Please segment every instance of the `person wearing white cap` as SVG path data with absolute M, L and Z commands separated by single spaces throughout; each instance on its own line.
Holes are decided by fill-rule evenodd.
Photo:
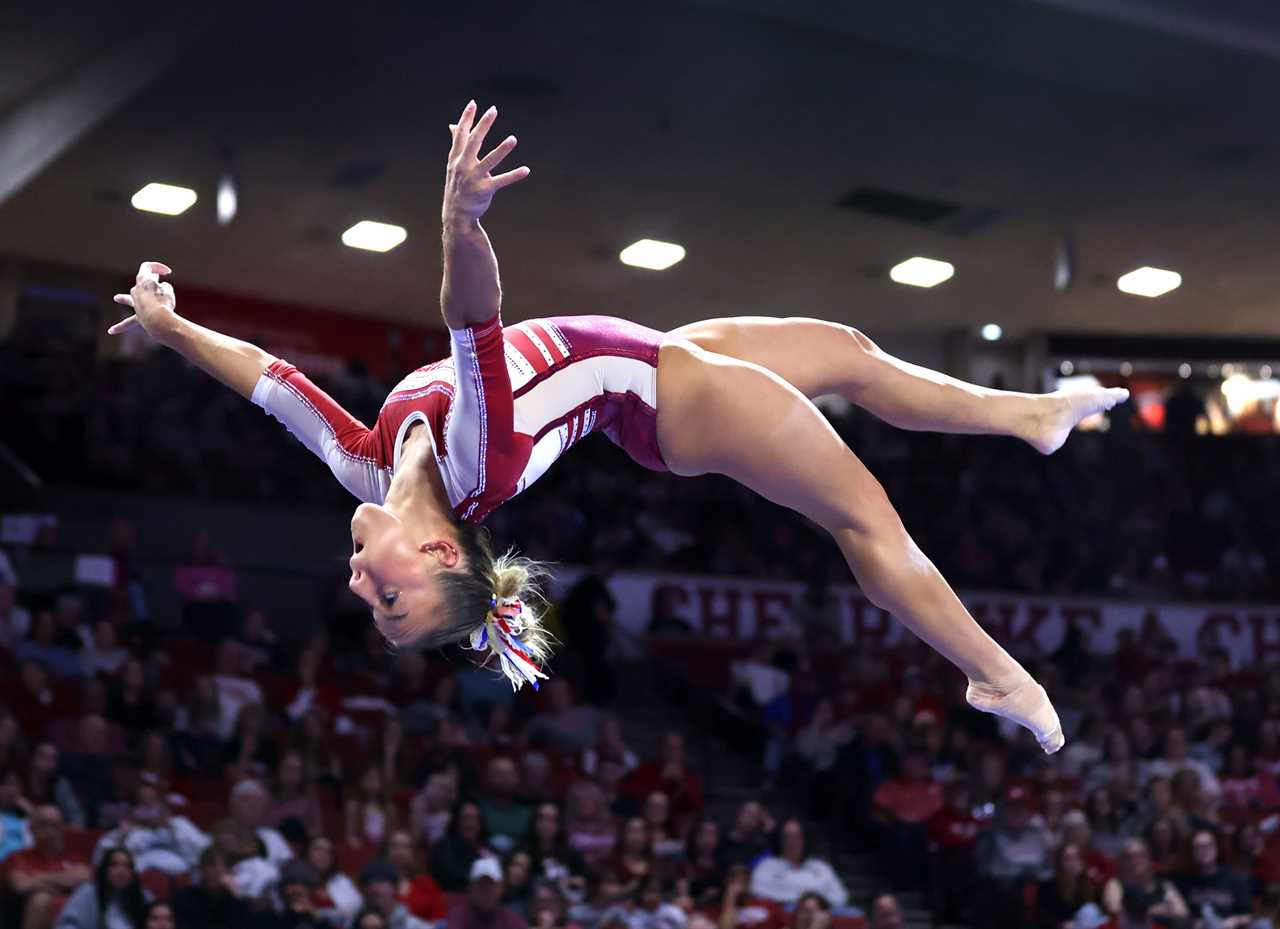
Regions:
M 471 867 L 465 901 L 452 909 L 447 919 L 447 929 L 529 929 L 526 921 L 514 912 L 501 906 L 504 884 L 502 864 L 495 856 L 483 856 L 476 859 Z

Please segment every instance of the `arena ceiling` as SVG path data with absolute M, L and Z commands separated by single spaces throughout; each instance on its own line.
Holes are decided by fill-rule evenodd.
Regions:
M 1280 11 L 1262 2 L 1218 2 L 1211 20 L 1190 0 L 899 0 L 893 4 L 820 0 L 658 0 L 640 4 L 496 1 L 487 3 L 168 5 L 161 21 L 140 4 L 100 5 L 72 15 L 64 5 L 0 9 L 1 165 L 25 164 L 30 175 L 0 202 L 0 253 L 44 263 L 126 272 L 145 256 L 170 262 L 183 282 L 401 319 L 435 319 L 439 277 L 438 200 L 449 122 L 469 97 L 500 106 L 499 132 L 515 132 L 532 178 L 499 197 L 488 223 L 503 265 L 508 317 L 605 311 L 664 327 L 711 315 L 799 313 L 852 321 L 874 334 L 927 335 L 995 320 L 1013 334 L 1039 330 L 1280 336 L 1280 195 Z M 196 187 L 202 201 L 173 220 L 132 210 L 129 195 L 152 179 Z M 687 260 L 666 273 L 638 271 L 619 264 L 617 250 L 639 237 L 670 239 L 687 247 Z M 385 256 L 344 248 L 338 234 L 363 217 L 407 226 L 409 241 Z M 956 278 L 929 292 L 891 284 L 885 269 L 916 253 L 954 262 Z M 1119 294 L 1114 278 L 1143 263 L 1179 270 L 1183 288 L 1156 301 Z M 854 204 L 893 205 L 865 188 L 942 203 L 934 220 L 894 218 L 839 204 L 860 188 Z M 240 215 L 226 228 L 214 220 L 214 184 L 229 162 L 239 181 Z M 1076 282 L 1064 295 L 1053 290 L 1053 254 L 1064 232 L 1076 242 Z M 56 130 L 66 137 L 19 152 L 13 141 Z M 80 83 L 80 109 L 58 105 Z

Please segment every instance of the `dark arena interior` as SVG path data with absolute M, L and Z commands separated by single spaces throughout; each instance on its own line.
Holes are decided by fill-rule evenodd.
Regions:
M 0 7 L 0 927 L 47 929 L 1280 929 L 1280 119 L 1280 6 L 1267 0 L 693 0 L 443 3 L 17 3 Z M 470 390 L 481 392 L 479 495 L 489 442 L 555 439 L 568 459 L 506 487 L 483 522 L 493 546 L 546 563 L 545 608 L 497 587 L 466 648 L 406 645 L 388 622 L 442 623 L 443 607 L 396 615 L 359 525 L 364 510 L 406 536 L 425 588 L 462 553 L 396 510 L 397 492 L 419 478 L 468 521 L 451 490 Z M 637 425 L 615 418 L 613 387 L 537 434 L 520 426 L 539 384 L 594 363 L 560 331 L 598 313 L 658 335 L 700 320 L 770 317 L 837 323 L 791 358 L 797 385 L 842 345 L 851 362 L 807 401 L 780 376 L 727 400 L 740 419 L 669 399 L 686 367 L 740 343 L 653 342 L 646 401 L 629 392 L 671 470 L 636 465 Z M 970 708 L 964 670 L 900 623 L 924 585 L 990 633 L 973 647 L 1031 673 L 1056 708 L 1066 746 L 1050 754 L 1016 721 Z M 1111 396 L 1124 387 L 1128 401 L 1086 416 L 1052 455 L 1012 428 L 957 426 L 949 403 L 991 411 L 1014 395 Z M 785 399 L 864 481 L 811 461 L 847 527 L 753 493 L 809 459 L 768 403 Z M 495 364 L 526 387 L 466 386 L 458 346 L 497 311 L 495 279 L 471 264 L 481 213 L 503 274 Z M 353 451 L 313 389 L 372 426 L 397 402 L 454 403 L 438 420 L 406 421 L 386 455 Z M 674 462 L 705 435 L 742 457 L 712 476 L 676 477 Z M 289 431 L 243 397 L 274 383 L 302 406 Z M 244 369 L 200 362 L 187 331 L 219 333 Z M 494 172 L 531 168 L 501 191 L 479 158 L 511 133 L 520 145 Z M 328 471 L 367 464 L 383 489 L 357 500 Z M 883 412 L 937 392 L 939 430 Z M 497 128 L 472 156 L 467 141 L 492 104 Z M 778 461 L 740 484 L 737 461 Z M 500 399 L 516 425 L 489 426 Z

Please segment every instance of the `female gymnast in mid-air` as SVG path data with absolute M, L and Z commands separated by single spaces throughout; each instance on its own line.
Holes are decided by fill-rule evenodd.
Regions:
M 967 700 L 975 708 L 1007 718 L 1031 730 L 1047 753 L 1064 744 L 1059 720 L 1043 688 L 977 624 L 933 564 L 912 541 L 880 484 L 834 431 L 809 398 L 836 392 L 898 428 L 1015 436 L 1047 455 L 1058 448 L 1081 419 L 1125 400 L 1128 392 L 1118 389 L 1039 395 L 985 389 L 894 359 L 855 329 L 814 319 L 744 317 L 703 321 L 664 334 L 628 321 L 601 316 L 549 317 L 503 327 L 498 263 L 480 221 L 496 192 L 529 176 L 528 167 L 492 174 L 517 145 L 514 137 L 479 155 L 497 114 L 493 107 L 478 118 L 472 101 L 452 127 L 442 211 L 444 260 L 441 308 L 451 339 L 451 357 L 414 370 L 392 390 L 371 429 L 358 422 L 291 365 L 258 348 L 180 318 L 165 264 L 144 262 L 130 293 L 114 297 L 136 314 L 110 327 L 113 334 L 135 325 L 274 416 L 329 465 L 339 482 L 362 501 L 352 518 L 351 590 L 371 606 L 375 625 L 392 644 L 436 646 L 459 642 L 494 658 L 515 687 L 540 680 L 550 643 L 530 598 L 538 567 L 510 553 L 495 558 L 478 523 L 542 475 L 568 448 L 591 431 L 601 431 L 643 466 L 687 476 L 721 473 L 827 529 L 841 549 L 863 593 L 953 662 L 968 678 Z

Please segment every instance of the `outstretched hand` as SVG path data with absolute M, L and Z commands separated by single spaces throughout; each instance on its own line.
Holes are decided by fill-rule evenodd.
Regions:
M 454 220 L 476 221 L 486 212 L 496 192 L 527 177 L 531 171 L 526 165 L 495 176 L 490 173 L 516 148 L 517 141 L 514 136 L 509 136 L 482 158 L 478 154 L 497 115 L 496 107 L 491 107 L 476 121 L 477 104 L 471 100 L 464 109 L 458 123 L 451 125 L 452 143 L 448 159 L 441 219 L 447 224 Z
M 160 275 L 169 275 L 173 273 L 169 267 L 161 262 L 148 261 L 141 264 L 137 273 L 135 285 L 128 294 L 116 294 L 113 299 L 117 303 L 132 308 L 135 313 L 108 328 L 108 334 L 113 335 L 125 332 L 140 324 L 152 338 L 158 339 L 175 318 L 176 296 L 172 286 L 159 280 Z

